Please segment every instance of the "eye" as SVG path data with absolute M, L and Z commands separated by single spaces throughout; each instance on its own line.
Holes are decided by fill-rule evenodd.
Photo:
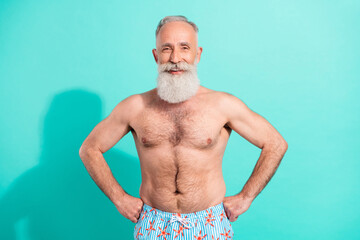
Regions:
M 168 47 L 166 47 L 161 50 L 163 51 L 167 51 L 172 50 Z
M 182 49 L 187 50 L 190 48 L 186 46 L 185 46 L 183 47 L 182 48 Z

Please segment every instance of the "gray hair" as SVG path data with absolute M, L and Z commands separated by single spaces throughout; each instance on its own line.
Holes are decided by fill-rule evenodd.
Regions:
M 157 27 L 155 35 L 157 36 L 162 26 L 169 22 L 178 21 L 182 21 L 187 23 L 191 25 L 194 29 L 197 34 L 199 32 L 198 28 L 196 24 L 188 20 L 185 16 L 178 15 L 176 16 L 167 16 L 160 20 L 160 21 Z

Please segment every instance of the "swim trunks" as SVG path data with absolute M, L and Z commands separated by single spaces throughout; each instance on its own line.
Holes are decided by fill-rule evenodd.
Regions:
M 153 208 L 146 204 L 143 205 L 143 209 L 137 222 L 134 229 L 134 239 L 139 240 L 145 239 L 150 240 L 156 239 L 157 240 L 185 239 L 204 240 L 229 240 L 233 238 L 234 233 L 230 222 L 225 213 L 222 201 L 221 203 L 205 210 L 192 213 L 187 213 L 183 214 L 166 212 Z

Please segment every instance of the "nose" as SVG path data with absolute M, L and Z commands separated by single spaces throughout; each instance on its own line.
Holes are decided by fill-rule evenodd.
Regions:
M 177 63 L 181 61 L 181 56 L 178 50 L 176 49 L 174 49 L 171 54 L 170 57 L 170 61 L 173 63 Z

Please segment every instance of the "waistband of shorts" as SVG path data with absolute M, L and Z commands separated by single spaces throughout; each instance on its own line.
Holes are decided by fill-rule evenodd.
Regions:
M 164 218 L 170 218 L 174 215 L 177 215 L 182 217 L 183 218 L 187 217 L 189 218 L 200 217 L 204 217 L 209 215 L 210 214 L 218 215 L 222 213 L 223 213 L 224 209 L 223 202 L 220 203 L 204 210 L 203 210 L 191 213 L 180 213 L 182 214 L 176 213 L 168 212 L 157 209 L 154 208 L 144 203 L 143 207 L 143 211 L 146 212 L 147 215 L 151 214 L 160 216 Z

